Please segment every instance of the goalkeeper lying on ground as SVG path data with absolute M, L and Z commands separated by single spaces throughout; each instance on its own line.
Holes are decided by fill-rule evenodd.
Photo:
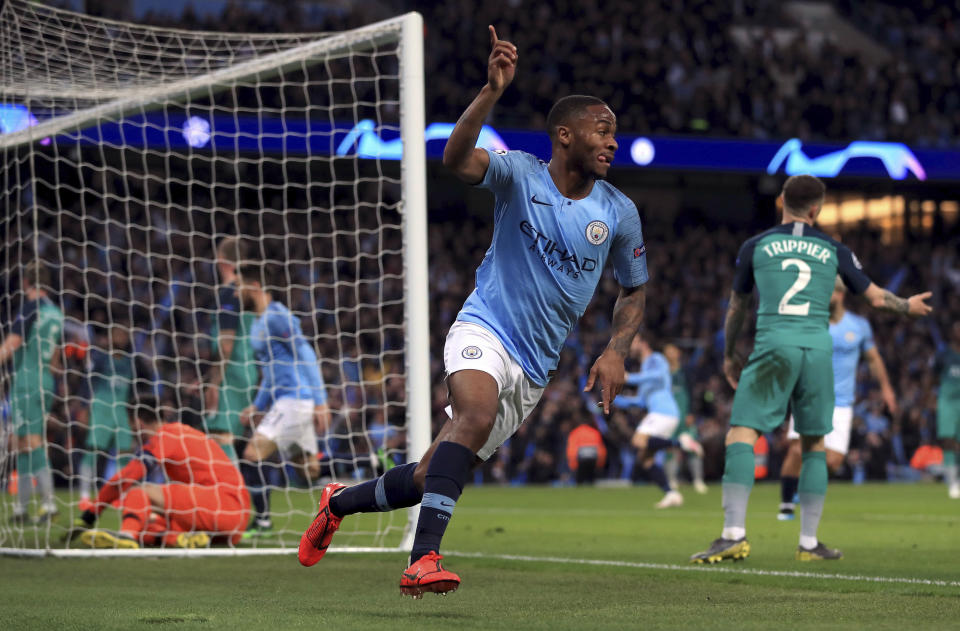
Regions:
M 80 535 L 81 543 L 94 548 L 137 548 L 141 545 L 192 548 L 209 545 L 211 538 L 238 543 L 249 518 L 249 497 L 240 473 L 219 445 L 203 433 L 180 423 L 163 423 L 155 398 L 141 396 L 132 411 L 130 421 L 133 434 L 139 437 L 143 448 L 138 457 L 131 461 L 102 487 L 92 509 L 85 511 L 80 519 L 87 528 Z M 119 498 L 122 518 L 119 534 L 92 528 L 103 509 Z M 168 484 L 142 483 L 156 467 L 163 467 Z

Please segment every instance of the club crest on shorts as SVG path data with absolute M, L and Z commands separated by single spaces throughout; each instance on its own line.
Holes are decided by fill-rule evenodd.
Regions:
M 468 346 L 463 349 L 461 354 L 463 358 L 468 359 L 476 359 L 482 357 L 482 352 L 480 348 L 476 346 Z
M 586 236 L 590 243 L 598 246 L 605 242 L 609 234 L 609 228 L 604 222 L 597 220 L 589 223 L 586 229 Z

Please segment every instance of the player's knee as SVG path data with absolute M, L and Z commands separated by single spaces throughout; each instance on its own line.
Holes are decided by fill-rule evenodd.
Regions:
M 243 459 L 256 462 L 260 460 L 258 450 L 250 443 L 248 443 L 243 452 Z
M 648 442 L 648 436 L 644 434 L 639 433 L 635 433 L 632 438 L 631 441 L 633 447 L 639 450 L 645 450 Z

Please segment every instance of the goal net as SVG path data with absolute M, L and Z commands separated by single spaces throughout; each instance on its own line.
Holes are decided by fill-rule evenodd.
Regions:
M 157 507 L 148 518 L 158 546 L 119 552 L 108 540 L 83 539 L 71 526 L 106 481 L 138 452 L 141 442 L 127 423 L 131 408 L 156 396 L 163 418 L 212 434 L 239 455 L 239 470 L 253 465 L 242 457 L 252 429 L 241 424 L 238 411 L 254 401 L 260 374 L 271 369 L 251 351 L 248 332 L 257 317 L 250 308 L 231 307 L 235 292 L 226 281 L 234 267 L 221 246 L 238 237 L 242 260 L 266 261 L 276 279 L 272 296 L 291 309 L 318 358 L 331 419 L 317 438 L 319 477 L 310 482 L 293 462 L 314 457 L 295 443 L 256 469 L 269 492 L 270 524 L 197 554 L 238 554 L 293 550 L 315 514 L 321 486 L 332 479 L 351 485 L 420 456 L 429 442 L 430 404 L 428 341 L 422 19 L 415 13 L 347 32 L 315 34 L 248 34 L 201 32 L 148 27 L 85 16 L 23 0 L 6 0 L 0 13 L 0 134 L 5 208 L 0 220 L 0 279 L 0 402 L 0 550 L 17 554 L 180 554 L 162 534 L 175 526 Z M 349 550 L 408 546 L 414 511 L 360 515 L 345 521 L 334 543 Z M 104 510 L 97 528 L 119 530 L 124 506 L 122 498 Z M 161 465 L 148 470 L 143 483 L 169 482 Z

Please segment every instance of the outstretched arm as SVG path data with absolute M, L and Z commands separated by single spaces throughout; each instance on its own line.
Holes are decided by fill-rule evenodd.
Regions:
M 883 288 L 871 283 L 863 294 L 875 309 L 917 317 L 927 316 L 933 309 L 924 302 L 932 296 L 932 292 L 926 292 L 906 298 L 902 298 Z
M 723 366 L 724 375 L 732 387 L 736 389 L 743 366 L 741 360 L 736 354 L 736 345 L 747 317 L 750 295 L 732 290 L 724 325 L 724 340 L 725 344 Z
M 632 288 L 622 288 L 614 307 L 611 339 L 604 351 L 591 368 L 584 392 L 592 390 L 598 378 L 601 385 L 601 397 L 604 413 L 609 414 L 611 401 L 619 394 L 623 387 L 625 379 L 624 361 L 628 353 L 632 341 L 642 324 L 645 305 L 645 285 Z
M 462 180 L 470 184 L 479 184 L 483 179 L 489 165 L 489 157 L 486 150 L 476 147 L 477 142 L 483 123 L 506 88 L 513 80 L 518 57 L 516 47 L 510 42 L 498 39 L 495 28 L 489 25 L 492 49 L 488 61 L 488 81 L 457 122 L 445 146 L 443 158 L 443 164 Z

